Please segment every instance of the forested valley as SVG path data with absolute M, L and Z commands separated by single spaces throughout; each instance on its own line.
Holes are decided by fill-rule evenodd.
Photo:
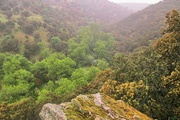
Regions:
M 59 104 L 63 102 L 67 102 L 74 98 L 80 94 L 92 94 L 100 92 L 117 100 L 122 100 L 153 119 L 164 120 L 180 120 L 180 10 L 180 0 L 165 0 L 134 13 L 130 10 L 118 4 L 110 2 L 106 0 L 29 0 L 0 0 L 0 120 L 40 120 L 39 114 L 43 105 L 47 103 Z

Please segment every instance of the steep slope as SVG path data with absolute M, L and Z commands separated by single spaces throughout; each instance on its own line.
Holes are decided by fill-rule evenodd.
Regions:
M 180 10 L 180 1 L 178 0 L 165 0 L 163 1 L 153 5 L 151 5 L 143 10 L 133 14 L 127 18 L 126 18 L 118 23 L 113 25 L 112 30 L 113 28 L 113 32 L 118 42 L 117 45 L 117 50 L 120 51 L 131 51 L 140 46 L 148 45 L 150 41 L 160 37 L 160 34 L 163 27 L 164 26 L 165 18 L 166 13 L 173 9 L 175 9 Z
M 34 61 L 38 59 L 43 59 L 38 55 L 43 53 L 45 57 L 48 52 L 54 51 L 61 52 L 67 54 L 67 40 L 71 38 L 76 35 L 79 28 L 88 24 L 91 22 L 108 23 L 118 21 L 123 18 L 131 14 L 131 11 L 122 7 L 120 5 L 109 2 L 106 0 L 85 0 L 87 1 L 81 0 L 17 0 L 19 1 L 11 0 L 1 1 L 0 2 L 0 52 L 20 53 Z M 52 44 L 57 44 L 55 49 Z M 53 41 L 53 37 L 59 38 L 54 40 Z
M 123 19 L 124 18 L 128 16 L 132 13 L 132 10 L 130 10 L 118 4 L 110 2 L 107 0 L 43 0 L 48 4 L 50 4 L 55 6 L 58 8 L 63 9 L 70 12 L 73 15 L 79 15 L 82 17 L 89 18 L 92 20 L 97 20 L 102 21 L 106 23 L 113 23 Z
M 50 48 L 51 42 L 51 38 L 56 36 L 62 40 L 61 49 L 58 51 L 60 51 L 64 50 L 67 45 L 64 41 L 68 39 L 74 35 L 78 28 L 78 24 L 72 24 L 71 20 L 69 19 L 69 15 L 66 14 L 66 12 L 61 13 L 61 11 L 54 8 L 46 5 L 40 0 L 17 0 L 19 1 L 11 0 L 7 0 L 5 1 L 0 1 L 0 41 L 1 45 L 0 48 L 1 52 L 20 53 L 27 57 L 27 58 L 34 59 L 39 59 L 38 57 L 40 52 L 43 52 L 39 49 Z
M 63 103 L 59 105 L 51 104 L 50 103 L 43 106 L 43 107 L 40 114 L 39 114 L 42 120 L 54 120 L 52 119 L 61 120 L 118 120 L 125 120 L 123 119 L 130 120 L 152 120 L 145 115 L 141 113 L 132 107 L 126 104 L 122 101 L 116 101 L 113 99 L 105 95 L 102 95 L 98 93 L 99 94 L 85 95 L 80 95 L 78 96 L 70 102 L 68 103 Z

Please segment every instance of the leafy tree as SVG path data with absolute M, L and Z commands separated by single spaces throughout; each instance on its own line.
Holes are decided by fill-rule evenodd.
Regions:
M 71 76 L 71 81 L 72 79 L 73 84 L 76 88 L 87 84 L 88 82 L 88 78 L 87 74 L 88 76 L 88 71 L 84 68 L 80 68 L 78 69 L 77 69 L 73 72 Z
M 63 96 L 61 95 L 66 95 L 76 89 L 75 88 L 75 87 L 71 80 L 66 79 L 68 78 L 65 78 L 61 79 L 57 82 L 59 86 L 57 88 L 55 91 L 58 95 Z
M 24 97 L 28 97 L 26 96 L 31 95 L 29 93 L 32 88 L 33 88 L 34 84 L 34 79 L 33 75 L 29 72 L 25 70 L 21 70 L 23 69 L 17 71 L 13 74 L 5 75 L 3 80 L 2 91 L 0 93 L 1 97 L 0 99 L 1 103 L 2 101 L 10 103 L 13 102 L 17 101 Z
M 54 49 L 54 50 L 59 52 L 62 51 L 62 43 L 60 38 L 58 37 L 52 37 L 50 40 L 51 48 Z
M 175 116 L 179 118 L 180 116 L 179 114 L 180 110 L 180 106 L 179 108 L 180 104 L 180 79 L 179 81 L 180 75 L 180 68 L 178 65 L 176 69 L 174 70 L 176 71 L 171 72 L 171 75 L 165 77 L 165 75 L 162 80 L 162 84 L 164 87 L 166 91 L 165 99 L 163 99 L 164 106 L 165 105 L 166 105 L 165 110 L 166 108 L 166 113 L 164 113 L 168 116 L 166 117 L 175 117 Z
M 30 34 L 31 35 L 34 31 L 36 28 L 32 23 L 26 23 L 22 28 L 22 29 L 26 34 Z
M 29 60 L 26 60 L 28 59 L 22 56 L 17 54 L 18 55 L 10 55 L 6 57 L 4 62 L 3 65 L 3 70 L 5 74 L 6 75 L 16 72 L 18 70 L 23 69 L 29 71 L 30 71 L 30 68 L 32 64 Z
M 148 96 L 148 91 L 149 87 L 145 85 L 145 83 L 141 80 L 138 82 L 131 82 L 121 83 L 117 81 L 108 79 L 102 87 L 100 91 L 118 100 L 123 100 L 127 102 L 129 104 L 133 106 L 142 111 L 144 111 L 144 113 L 149 114 L 151 111 L 151 107 L 153 106 L 150 107 L 149 103 L 152 102 L 149 95 Z
M 53 53 L 55 54 L 52 54 L 45 59 L 40 62 L 37 62 L 33 65 L 32 70 L 32 71 L 35 75 L 37 79 L 37 80 L 41 80 L 38 82 L 43 83 L 49 81 L 49 80 L 56 81 L 62 78 L 69 78 L 74 70 L 76 66 L 76 63 L 71 59 L 62 54 L 57 53 Z
M 37 62 L 35 63 L 34 63 L 31 69 L 32 73 L 33 73 L 36 79 L 35 81 L 36 85 L 41 85 L 48 82 L 47 73 L 48 75 L 48 70 L 46 65 L 45 62 Z
M 4 75 L 3 66 L 5 60 L 5 56 L 6 57 L 10 54 L 6 53 L 0 53 L 0 81 L 2 80 Z M 0 82 L 0 83 L 1 83 L 2 82 Z
M 100 72 L 99 68 L 92 66 L 87 69 L 88 70 L 87 79 L 88 83 L 89 82 L 93 80 L 93 77 L 94 79 L 99 72 Z
M 26 58 L 30 59 L 32 56 L 37 54 L 38 52 L 39 54 L 40 49 L 40 45 L 39 47 L 38 43 L 34 42 L 29 42 L 29 41 L 25 43 L 24 44 L 24 51 L 23 52 L 25 53 L 23 53 Z
M 19 41 L 11 35 L 6 35 L 3 39 L 1 43 L 1 51 L 4 52 L 18 53 L 19 51 Z
M 6 56 L 3 63 L 2 68 L 4 74 L 2 82 L 2 89 L 0 92 L 0 93 L 2 97 L 0 98 L 0 102 L 4 101 L 9 103 L 17 101 L 24 97 L 26 97 L 31 94 L 30 93 L 30 92 L 34 86 L 34 77 L 33 75 L 30 71 L 30 66 L 33 64 L 25 58 L 20 55 L 9 55 L 7 56 Z
M 109 63 L 105 60 L 98 59 L 97 62 L 97 66 L 100 70 L 104 70 L 108 68 L 109 67 Z
M 56 88 L 57 90 L 58 85 L 53 82 L 54 81 L 50 81 L 48 82 L 46 83 L 48 84 L 44 84 L 43 88 L 39 90 L 40 89 L 36 89 L 36 93 L 38 94 L 37 101 L 35 102 L 40 103 L 46 101 L 47 101 L 47 98 L 48 100 L 50 96 L 47 95 L 52 94 L 53 94 L 55 90 Z
M 178 11 L 174 10 L 171 11 L 173 12 L 169 12 L 166 17 L 167 17 L 166 24 L 167 26 L 165 30 L 164 29 L 164 34 L 162 38 L 158 39 L 158 40 L 155 47 L 157 51 L 161 56 L 162 59 L 166 64 L 168 66 L 169 74 L 173 71 L 176 66 L 175 66 L 180 60 L 180 26 L 180 16 Z
M 173 11 L 168 12 L 166 16 L 166 22 L 165 22 L 167 26 L 166 27 L 163 31 L 163 34 L 174 32 L 180 32 L 180 16 L 179 11 L 175 10 L 171 10 Z
M 57 80 L 61 78 L 69 78 L 74 70 L 74 69 L 76 65 L 76 61 L 75 63 L 72 59 L 68 58 L 66 58 L 61 60 L 55 59 L 54 62 L 51 62 L 47 60 L 47 64 L 48 72 L 47 76 L 49 79 L 50 80 L 56 81 Z
M 114 40 L 112 36 L 109 34 L 103 32 L 94 24 L 91 25 L 83 28 L 79 31 L 79 32 L 78 36 L 68 41 L 68 50 L 69 56 L 79 64 L 89 66 L 87 65 L 92 65 L 94 60 L 100 59 L 104 59 L 108 61 L 109 62 L 112 57 L 113 53 Z

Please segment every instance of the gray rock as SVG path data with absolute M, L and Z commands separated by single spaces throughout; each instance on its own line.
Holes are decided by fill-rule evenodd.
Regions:
M 42 120 L 67 120 L 67 119 L 64 112 L 62 110 L 60 105 L 58 105 L 47 103 L 49 104 L 45 104 L 42 109 L 39 115 Z

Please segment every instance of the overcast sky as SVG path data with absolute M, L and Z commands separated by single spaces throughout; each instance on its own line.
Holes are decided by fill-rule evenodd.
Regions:
M 160 1 L 163 1 L 161 0 L 108 0 L 110 1 L 118 3 L 130 3 L 128 2 L 133 3 L 148 3 L 152 4 L 157 3 Z

